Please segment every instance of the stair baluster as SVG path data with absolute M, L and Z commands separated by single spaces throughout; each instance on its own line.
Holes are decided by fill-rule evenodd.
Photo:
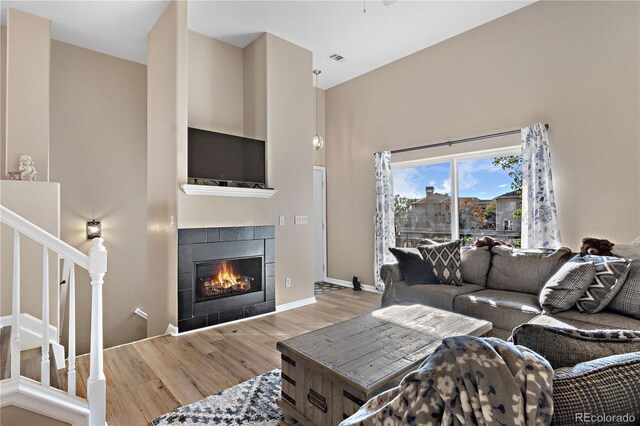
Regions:
M 20 234 L 18 230 L 14 230 L 13 265 L 13 277 L 12 300 L 12 318 L 11 341 L 11 380 L 17 380 L 20 376 L 20 353 L 21 349 L 20 328 Z
M 76 354 L 75 319 L 75 265 L 71 264 L 69 272 L 69 279 L 68 285 L 69 297 L 69 322 L 68 345 L 68 381 L 67 379 L 68 393 L 71 396 L 76 396 L 76 362 L 75 358 Z
M 43 327 L 42 334 L 42 350 L 41 373 L 41 382 L 43 386 L 48 387 L 50 386 L 50 370 L 49 347 L 50 342 L 49 337 L 49 325 L 50 323 L 49 312 L 49 256 L 47 246 L 43 246 L 43 255 L 42 304 L 42 323 Z

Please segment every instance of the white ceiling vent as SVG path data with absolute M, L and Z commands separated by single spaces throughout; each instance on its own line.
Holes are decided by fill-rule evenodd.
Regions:
M 336 53 L 329 55 L 329 58 L 337 62 L 341 62 L 345 60 L 346 59 L 342 56 Z

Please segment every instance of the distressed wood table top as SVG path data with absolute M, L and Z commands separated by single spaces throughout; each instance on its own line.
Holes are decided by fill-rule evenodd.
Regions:
M 468 335 L 481 336 L 491 331 L 493 325 L 489 322 L 422 305 L 413 305 L 403 304 L 389 307 L 289 339 L 279 342 L 278 348 L 284 348 L 347 382 L 353 386 L 366 392 L 416 368 L 441 342 L 443 338 L 458 335 Z

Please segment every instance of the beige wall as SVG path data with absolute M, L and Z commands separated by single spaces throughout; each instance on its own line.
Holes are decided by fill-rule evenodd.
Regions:
M 318 118 L 318 129 L 321 136 L 324 140 L 326 146 L 327 143 L 326 137 L 325 102 L 326 94 L 325 90 L 317 89 L 317 96 L 318 110 L 317 114 Z M 313 159 L 314 165 L 319 166 L 325 166 L 325 148 L 318 150 L 314 150 Z
M 266 69 L 267 59 L 266 34 L 263 34 L 243 49 L 243 107 L 244 115 L 243 119 L 244 127 L 244 136 L 251 138 L 265 140 L 267 132 L 266 128 L 267 124 L 266 99 L 267 99 L 267 73 Z
M 69 423 L 64 422 L 48 417 L 11 405 L 0 409 L 0 423 L 5 426 L 31 426 L 35 425 L 42 426 L 62 426 L 69 425 Z
M 537 122 L 549 122 L 555 189 L 564 244 L 576 250 L 583 236 L 605 237 L 615 242 L 627 242 L 640 233 L 640 39 L 638 2 L 539 2 L 328 90 L 326 96 L 327 109 L 328 229 L 329 276 L 346 280 L 356 273 L 367 284 L 373 283 L 373 231 L 374 195 L 373 152 L 404 147 L 522 127 Z M 485 149 L 486 143 L 464 145 L 467 150 Z M 424 151 L 424 156 L 435 155 L 429 151 Z
M 146 257 L 146 66 L 64 43 L 52 41 L 51 51 L 51 179 L 60 183 L 61 199 L 61 239 L 87 254 L 92 244 L 86 238 L 86 221 L 94 218 L 101 221 L 103 234 L 109 257 L 104 286 L 104 324 L 105 348 L 146 337 L 146 322 L 132 313 L 137 306 L 146 309 L 146 284 L 147 280 Z M 77 332 L 79 353 L 88 352 L 91 293 L 89 275 L 77 270 Z
M 177 233 L 178 207 L 177 203 L 178 179 L 180 171 L 186 172 L 186 152 L 178 152 L 178 146 L 186 146 L 187 112 L 187 2 L 171 1 L 148 35 L 147 68 L 147 109 L 148 113 L 147 136 L 147 181 L 148 279 L 147 334 L 151 336 L 164 333 L 169 323 L 177 326 Z
M 5 145 L 6 129 L 5 125 L 6 117 L 6 53 L 7 41 L 6 43 L 7 30 L 6 26 L 0 26 L 0 179 L 7 179 L 6 160 L 6 143 Z
M 56 237 L 60 235 L 60 220 L 59 216 L 60 190 L 59 184 L 47 182 L 33 182 L 1 180 L 0 185 L 0 204 Z M 38 318 L 42 318 L 42 276 L 43 246 L 33 241 L 22 234 L 20 240 L 20 257 L 21 313 L 27 313 Z M 12 315 L 13 254 L 13 242 L 14 234 L 12 229 L 3 224 L 0 233 L 0 273 L 0 316 Z M 50 325 L 58 326 L 58 287 L 59 268 L 57 262 L 57 255 L 49 251 L 49 261 Z
M 49 98 L 50 88 L 49 84 L 50 74 L 50 21 L 9 7 L 7 11 L 7 74 L 6 91 L 7 101 L 6 124 L 6 168 L 12 171 L 17 170 L 18 158 L 23 154 L 29 154 L 35 162 L 38 181 L 49 181 Z
M 268 168 L 268 184 L 279 191 L 270 199 L 189 196 L 179 192 L 179 228 L 219 226 L 277 225 L 279 215 L 286 216 L 286 226 L 276 226 L 276 301 L 277 305 L 313 297 L 313 198 L 312 181 L 313 151 L 310 140 L 314 130 L 314 110 L 310 52 L 270 34 L 265 34 L 254 42 L 245 53 L 245 81 L 253 82 L 245 87 L 245 101 L 248 105 L 250 120 L 245 119 L 245 127 L 249 136 L 261 137 L 262 117 L 266 117 L 266 129 Z M 293 225 L 294 215 L 308 215 L 310 224 L 306 225 Z M 287 277 L 292 278 L 292 288 L 284 288 L 284 282 Z M 262 105 L 266 103 L 266 109 L 263 116 Z
M 192 31 L 188 32 L 188 125 L 192 127 L 229 134 L 243 136 L 243 49 L 239 48 Z

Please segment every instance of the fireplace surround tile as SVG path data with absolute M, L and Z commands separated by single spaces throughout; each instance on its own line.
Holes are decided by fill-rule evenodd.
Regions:
M 231 227 L 227 228 L 220 228 L 220 242 L 228 241 L 249 240 L 254 240 L 254 227 Z
M 207 242 L 216 242 L 220 241 L 220 229 L 218 228 L 210 228 L 206 229 L 207 238 Z
M 266 263 L 265 268 L 265 276 L 275 276 L 275 263 Z
M 198 228 L 200 229 L 185 229 L 179 230 L 178 235 L 178 243 L 179 245 L 199 243 L 207 242 L 207 234 L 206 229 Z
M 178 290 L 190 290 L 192 287 L 192 274 L 190 273 L 183 273 L 178 275 Z
M 179 331 L 182 332 L 193 330 L 207 326 L 207 316 L 198 316 L 200 317 L 195 317 L 179 321 Z
M 275 261 L 275 239 L 265 239 L 265 262 L 268 263 L 274 263 Z
M 274 301 L 275 299 L 275 276 L 267 276 L 266 278 L 265 276 L 266 294 L 266 301 Z
M 182 229 L 178 230 L 178 325 L 181 332 L 249 317 L 275 311 L 275 226 L 248 226 L 244 227 Z M 250 253 L 259 246 L 263 262 L 263 291 L 255 293 L 244 293 L 249 296 L 239 299 L 245 294 L 217 300 L 230 300 L 226 303 L 200 303 L 195 301 L 193 276 L 194 262 L 201 262 L 203 253 L 217 254 L 210 257 L 216 258 L 222 243 L 229 243 L 230 253 L 238 253 L 229 257 L 248 255 L 237 252 L 246 246 Z
M 254 238 L 257 239 L 274 239 L 275 237 L 275 227 L 273 226 L 259 226 L 254 228 Z

